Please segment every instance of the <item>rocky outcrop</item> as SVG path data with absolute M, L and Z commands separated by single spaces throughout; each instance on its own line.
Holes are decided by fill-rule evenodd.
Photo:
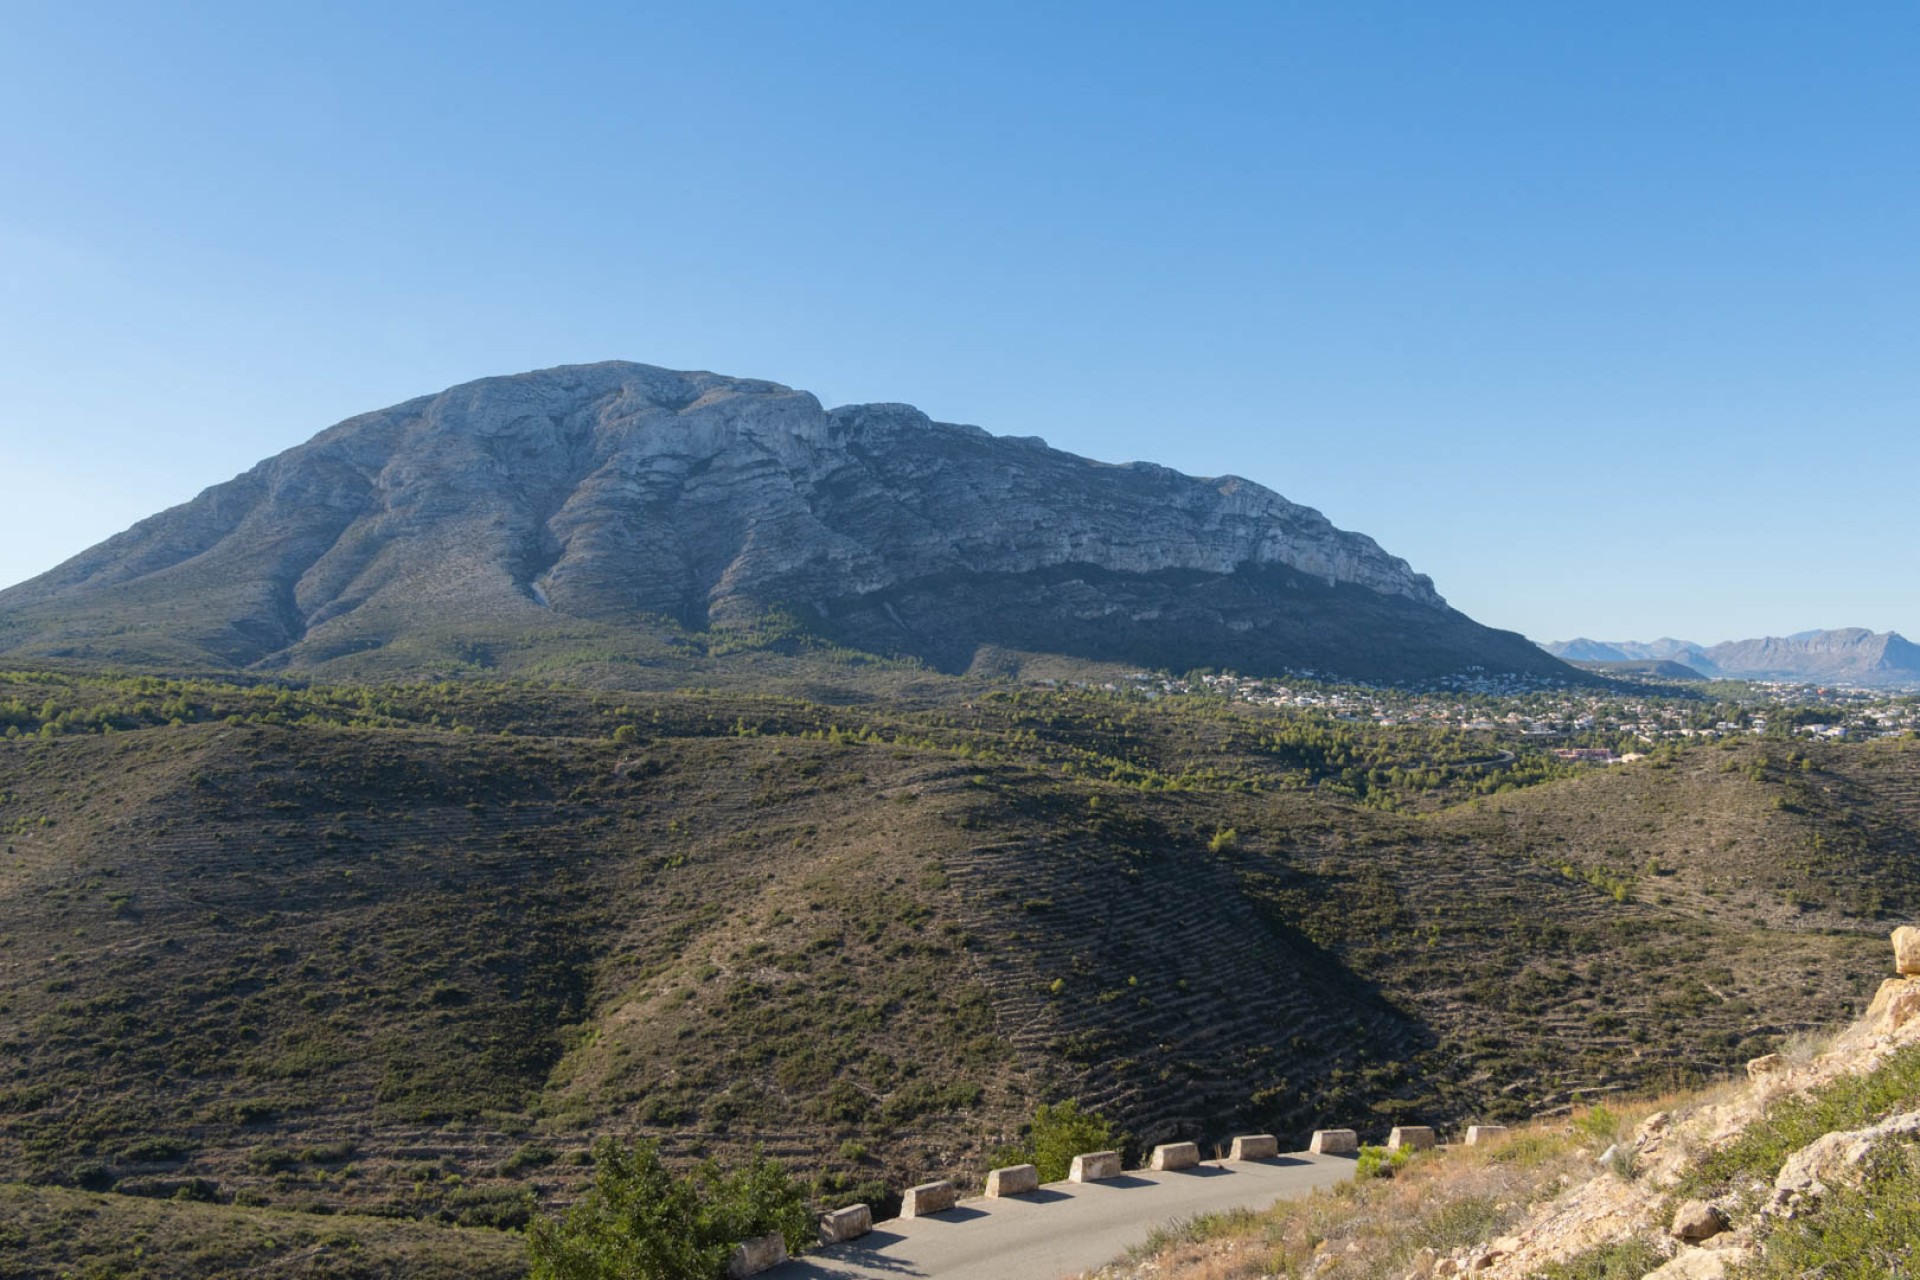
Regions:
M 1868 1011 L 1817 1056 L 1768 1055 L 1750 1064 L 1748 1086 L 1682 1113 L 1661 1111 L 1642 1119 L 1629 1140 L 1631 1180 L 1610 1169 L 1539 1204 L 1511 1236 L 1454 1252 L 1455 1273 L 1475 1272 L 1496 1280 L 1520 1280 L 1601 1244 L 1638 1236 L 1671 1256 L 1646 1279 L 1691 1280 L 1728 1276 L 1765 1249 L 1764 1220 L 1790 1218 L 1816 1209 L 1822 1198 L 1862 1177 L 1871 1157 L 1891 1144 L 1920 1144 L 1920 1112 L 1897 1113 L 1863 1129 L 1826 1133 L 1786 1157 L 1771 1186 L 1759 1182 L 1718 1200 L 1687 1199 L 1673 1206 L 1671 1198 L 1687 1170 L 1706 1152 L 1733 1142 L 1781 1100 L 1808 1093 L 1841 1078 L 1871 1072 L 1900 1050 L 1920 1043 L 1920 976 L 1889 979 Z M 1897 956 L 1903 939 L 1916 931 L 1904 928 L 1895 933 Z M 1440 1258 L 1429 1274 L 1445 1274 L 1446 1258 Z
M 1896 959 L 1896 972 L 1904 976 L 1920 976 L 1920 928 L 1904 927 L 1895 930 L 1892 938 Z
M 1309 666 L 1356 675 L 1434 675 L 1469 667 L 1570 675 L 1514 636 L 1482 628 L 1447 607 L 1429 580 L 1364 536 L 1337 529 L 1320 513 L 1240 478 L 1197 479 L 1151 464 L 1107 465 L 883 403 L 825 410 L 812 395 L 772 383 L 611 362 L 480 381 L 350 420 L 0 596 L 0 653 L 162 663 L 318 669 L 377 649 L 509 667 L 515 654 L 557 644 L 613 646 L 636 631 L 759 626 L 771 612 L 849 644 L 964 668 L 983 644 L 1168 665 Z
M 1775 1179 L 1773 1196 L 1767 1211 L 1783 1216 L 1795 1216 L 1836 1187 L 1859 1179 L 1872 1153 L 1892 1142 L 1920 1142 L 1920 1112 L 1907 1112 L 1860 1130 L 1830 1132 L 1788 1157 Z

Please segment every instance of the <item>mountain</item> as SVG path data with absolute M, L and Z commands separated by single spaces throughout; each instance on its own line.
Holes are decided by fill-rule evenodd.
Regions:
M 1777 680 L 1881 686 L 1920 686 L 1920 648 L 1895 632 L 1875 633 L 1863 628 L 1805 631 L 1791 636 L 1725 642 L 1708 648 L 1689 642 L 1667 639 L 1650 642 L 1576 640 L 1544 644 L 1541 648 L 1565 660 L 1580 663 L 1663 661 L 1679 663 L 1710 678 Z
M 1689 642 L 1665 638 L 1651 642 L 1619 641 L 1600 641 L 1584 638 L 1577 638 L 1571 641 L 1546 643 L 1542 648 L 1568 662 L 1673 662 L 1696 667 L 1706 651 L 1700 646 Z
M 1839 630 L 1809 632 L 1786 638 L 1770 638 L 1723 643 L 1707 650 L 1707 659 L 1721 672 L 1746 678 L 1766 678 L 1874 685 L 1920 685 L 1920 648 L 1893 631 L 1877 634 L 1861 627 Z
M 767 643 L 832 644 L 964 671 L 985 652 L 1039 653 L 1180 669 L 1204 664 L 1262 673 L 1302 667 L 1363 678 L 1430 678 L 1471 667 L 1580 679 L 1515 634 L 1487 629 L 1447 606 L 1430 581 L 1368 539 L 1243 478 L 1196 479 L 1153 464 L 1108 465 L 884 403 L 825 410 L 812 395 L 772 383 L 614 362 L 485 379 L 348 420 L 0 595 L 0 652 L 15 662 L 52 659 L 164 669 L 296 671 L 345 677 L 557 670 L 585 662 L 659 668 Z

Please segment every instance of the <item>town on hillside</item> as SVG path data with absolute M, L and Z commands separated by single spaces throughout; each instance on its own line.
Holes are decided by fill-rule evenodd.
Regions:
M 1567 762 L 1602 765 L 1633 763 L 1652 747 L 1674 742 L 1754 736 L 1855 741 L 1920 735 L 1920 693 L 1778 682 L 1716 682 L 1706 686 L 1649 680 L 1609 688 L 1559 685 L 1531 677 L 1498 676 L 1471 671 L 1425 687 L 1398 688 L 1341 682 L 1314 672 L 1301 670 L 1276 679 L 1207 672 L 1176 675 L 1135 671 L 1126 679 L 1078 685 L 1117 696 L 1146 698 L 1203 697 L 1319 715 L 1340 722 L 1450 730 L 1532 747 Z

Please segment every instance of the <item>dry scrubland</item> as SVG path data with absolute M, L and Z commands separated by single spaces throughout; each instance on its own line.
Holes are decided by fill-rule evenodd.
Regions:
M 1195 700 L 1154 704 L 956 683 L 852 706 L 731 694 L 609 694 L 512 684 L 310 690 L 23 675 L 0 678 L 0 719 L 28 735 L 0 743 L 0 1175 L 13 1208 L 0 1218 L 0 1257 L 12 1270 L 232 1274 L 269 1262 L 335 1275 L 432 1274 L 416 1251 L 468 1274 L 514 1273 L 520 1223 L 584 1186 L 587 1146 L 600 1133 L 660 1136 L 675 1159 L 764 1148 L 812 1180 L 819 1204 L 889 1199 L 928 1176 L 976 1178 L 1039 1102 L 1073 1096 L 1111 1116 L 1140 1143 L 1270 1128 L 1295 1143 L 1318 1125 L 1527 1118 L 1606 1090 L 1691 1086 L 1866 1004 L 1890 916 L 1915 913 L 1920 751 L 1905 742 L 1816 748 L 1758 741 L 1667 755 L 1627 771 L 1566 777 L 1523 761 L 1505 778 L 1459 743 Z
M 1134 1257 L 1103 1270 L 1095 1280 L 1369 1280 L 1473 1275 L 1502 1280 L 1783 1280 L 1911 1275 L 1920 1258 L 1920 976 L 1887 979 L 1864 1018 L 1829 1040 L 1806 1038 L 1752 1063 L 1744 1079 L 1702 1092 L 1611 1101 L 1554 1121 L 1536 1122 L 1486 1144 L 1416 1154 L 1402 1165 L 1375 1165 L 1382 1173 L 1266 1211 L 1201 1219 L 1164 1230 Z M 1905 971 L 1920 974 L 1920 936 L 1914 937 Z

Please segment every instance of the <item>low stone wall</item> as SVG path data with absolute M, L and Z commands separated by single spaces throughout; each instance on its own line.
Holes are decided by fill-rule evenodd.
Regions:
M 1472 1125 L 1466 1132 L 1465 1143 L 1470 1146 L 1479 1145 L 1504 1138 L 1509 1132 L 1508 1126 L 1499 1125 Z

